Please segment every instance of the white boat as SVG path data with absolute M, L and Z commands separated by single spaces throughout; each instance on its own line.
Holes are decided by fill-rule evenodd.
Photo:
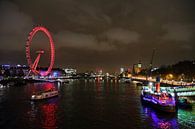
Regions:
M 39 92 L 37 93 L 32 95 L 31 98 L 31 100 L 40 100 L 49 98 L 54 97 L 59 95 L 59 94 L 58 90 L 54 89 L 48 89 L 50 90 Z

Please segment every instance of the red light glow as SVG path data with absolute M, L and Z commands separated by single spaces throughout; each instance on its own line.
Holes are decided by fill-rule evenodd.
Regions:
M 56 114 L 57 106 L 54 104 L 46 104 L 48 105 L 43 105 L 42 108 L 42 110 L 44 114 L 43 128 L 46 129 L 56 129 L 57 128 L 56 123 Z

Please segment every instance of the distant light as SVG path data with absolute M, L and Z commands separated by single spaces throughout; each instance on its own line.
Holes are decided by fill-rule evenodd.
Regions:
M 153 83 L 151 82 L 149 82 L 149 86 L 153 86 Z
M 53 76 L 56 77 L 58 76 L 58 72 L 53 72 Z
M 19 65 L 18 63 L 17 67 L 21 67 L 20 63 Z
M 153 68 L 151 71 L 153 72 L 154 71 L 158 70 L 160 68 Z
M 11 66 L 7 64 L 5 64 L 1 66 L 5 67 L 9 67 Z
M 122 73 L 126 70 L 124 68 L 120 68 L 120 73 Z
M 142 66 L 142 64 L 140 62 L 138 65 L 138 68 L 141 68 Z

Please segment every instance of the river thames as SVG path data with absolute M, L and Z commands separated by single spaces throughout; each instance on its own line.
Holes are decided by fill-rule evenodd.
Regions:
M 0 92 L 0 125 L 1 129 L 58 129 L 127 129 L 181 129 L 186 129 L 195 128 L 195 104 L 191 110 L 179 109 L 176 114 L 171 114 L 160 112 L 152 108 L 142 104 L 140 100 L 140 91 L 141 87 L 137 87 L 132 84 L 108 81 L 97 82 L 93 80 L 74 80 L 67 84 L 53 83 L 29 83 L 26 85 L 18 87 L 1 87 Z M 59 90 L 60 94 L 58 97 L 36 102 L 29 101 L 33 92 L 35 92 L 51 88 L 51 87 L 55 87 Z

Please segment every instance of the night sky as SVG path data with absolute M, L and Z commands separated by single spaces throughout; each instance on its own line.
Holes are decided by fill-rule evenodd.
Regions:
M 47 27 L 52 34 L 55 42 L 56 52 L 56 58 L 55 67 L 71 67 L 76 68 L 81 71 L 90 70 L 101 68 L 105 71 L 119 71 L 119 67 L 129 67 L 141 60 L 144 67 L 149 65 L 153 49 L 155 48 L 156 52 L 154 60 L 154 65 L 157 66 L 176 63 L 178 61 L 195 59 L 195 0 L 6 0 L 0 2 L 0 64 L 19 64 L 26 64 L 25 53 L 25 45 L 28 34 L 34 26 L 41 25 Z M 42 65 L 46 65 L 47 59 L 47 49 L 49 49 L 48 40 L 43 33 L 38 33 L 33 40 L 32 47 L 33 50 L 44 49 L 46 53 L 42 58 Z

